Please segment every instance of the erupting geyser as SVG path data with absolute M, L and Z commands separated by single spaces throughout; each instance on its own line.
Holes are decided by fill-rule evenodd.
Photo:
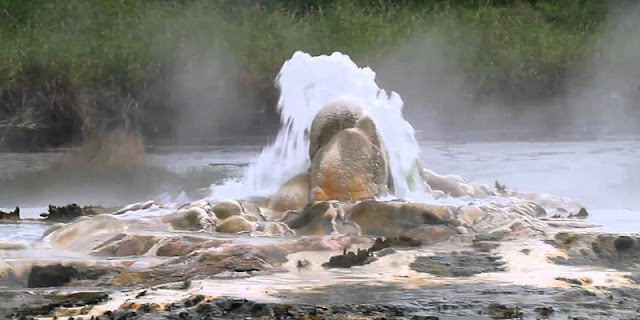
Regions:
M 245 181 L 251 188 L 272 192 L 289 179 L 298 174 L 307 172 L 311 165 L 309 156 L 310 132 L 312 123 L 316 115 L 324 106 L 338 99 L 348 99 L 356 102 L 364 108 L 363 113 L 373 120 L 381 138 L 388 159 L 389 171 L 396 196 L 402 197 L 414 192 L 421 192 L 425 189 L 416 166 L 420 150 L 414 135 L 414 129 L 402 116 L 403 101 L 397 93 L 388 94 L 375 83 L 376 73 L 369 68 L 360 68 L 346 55 L 336 52 L 329 56 L 324 55 L 315 57 L 302 52 L 296 52 L 291 59 L 285 62 L 277 78 L 276 84 L 281 92 L 278 104 L 282 126 L 274 143 L 263 150 L 255 165 L 249 168 L 245 176 Z

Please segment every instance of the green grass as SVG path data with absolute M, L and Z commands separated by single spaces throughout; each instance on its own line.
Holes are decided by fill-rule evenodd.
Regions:
M 480 94 L 519 94 L 518 90 L 534 85 L 542 88 L 534 94 L 545 96 L 562 82 L 564 70 L 584 58 L 590 39 L 599 31 L 607 13 L 604 0 L 537 0 L 534 5 L 528 1 L 449 0 L 404 1 L 380 0 L 257 0 L 253 1 L 209 0 L 156 1 L 110 0 L 1 0 L 0 5 L 0 89 L 8 91 L 30 88 L 47 96 L 55 94 L 41 88 L 55 86 L 59 95 L 72 97 L 64 106 L 73 110 L 95 110 L 104 117 L 102 97 L 82 101 L 76 97 L 87 88 L 107 92 L 108 97 L 126 97 L 111 104 L 119 105 L 136 101 L 142 115 L 162 114 L 162 105 L 151 91 L 166 75 L 186 67 L 189 62 L 214 54 L 232 57 L 240 66 L 246 83 L 256 95 L 265 98 L 276 96 L 272 82 L 282 64 L 298 49 L 314 54 L 328 54 L 334 51 L 348 53 L 359 65 L 377 65 L 396 45 L 428 33 L 435 33 L 456 47 L 456 64 L 462 66 L 466 76 Z M 7 109 L 20 98 L 0 100 L 0 115 L 10 113 Z M 44 97 L 32 107 L 49 108 Z M 84 117 L 84 121 L 98 121 Z

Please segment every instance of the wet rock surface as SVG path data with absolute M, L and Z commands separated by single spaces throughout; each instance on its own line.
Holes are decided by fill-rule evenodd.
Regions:
M 441 253 L 431 256 L 418 256 L 414 262 L 410 264 L 410 268 L 418 272 L 429 273 L 441 277 L 467 277 L 482 273 L 493 272 L 499 272 L 504 271 L 504 265 L 500 257 L 482 253 L 478 253 L 470 251 L 455 252 Z
M 332 203 L 325 201 L 320 201 L 306 206 L 300 213 L 291 213 L 284 221 L 291 229 L 295 230 L 297 235 L 312 235 L 316 236 L 323 235 L 328 235 L 335 231 L 336 231 L 336 218 L 338 214 Z
M 353 200 L 372 199 L 377 196 L 386 195 L 388 191 L 389 176 L 388 161 L 381 142 L 377 128 L 373 120 L 363 113 L 365 107 L 360 100 L 348 99 L 337 99 L 323 107 L 315 116 L 310 129 L 309 159 L 311 160 L 311 183 L 310 200 L 314 201 L 331 200 Z
M 12 300 L 22 300 L 22 304 L 18 306 L 4 305 L 0 304 L 0 315 L 7 319 L 28 319 L 34 316 L 49 316 L 57 310 L 64 308 L 80 308 L 79 313 L 83 313 L 91 309 L 92 306 L 108 300 L 109 296 L 108 293 L 100 291 L 87 291 L 85 292 L 77 292 L 66 294 L 45 294 L 41 296 L 35 296 L 31 294 L 23 292 L 10 292 L 0 293 L 0 298 Z
M 347 214 L 347 218 L 359 225 L 363 233 L 376 236 L 393 237 L 406 236 L 411 230 L 425 226 L 439 225 L 450 226 L 456 226 L 460 224 L 452 218 L 452 211 L 447 206 L 437 206 L 400 202 L 363 201 L 355 205 Z M 423 232 L 417 232 L 417 234 L 423 234 Z
M 462 177 L 452 175 L 446 176 L 440 175 L 428 169 L 421 169 L 420 173 L 422 177 L 432 190 L 437 191 L 449 196 L 458 197 L 469 196 L 477 198 L 485 198 L 493 194 L 489 188 L 482 186 L 476 186 L 472 184 L 466 179 Z
M 184 209 L 172 214 L 163 216 L 161 220 L 162 221 L 171 225 L 172 229 L 178 231 L 203 231 L 212 232 L 215 228 L 218 222 L 215 216 L 209 213 L 201 207 L 193 207 Z
M 238 215 L 234 215 L 225 219 L 216 227 L 215 232 L 230 233 L 248 232 L 253 231 L 257 229 L 257 224 L 253 222 L 248 220 L 246 217 Z
M 311 179 L 310 174 L 304 173 L 305 174 L 300 174 L 292 178 L 283 184 L 278 190 L 274 196 L 269 202 L 268 207 L 273 210 L 284 212 L 290 210 L 299 210 L 305 207 L 309 202 Z
M 515 319 L 522 318 L 523 314 L 518 307 L 513 307 L 497 303 L 491 303 L 487 308 L 487 312 L 492 318 L 499 319 Z
M 345 250 L 341 255 L 334 256 L 330 258 L 328 262 L 323 264 L 323 267 L 330 268 L 350 268 L 354 266 L 360 266 L 365 265 L 372 262 L 376 260 L 372 253 L 371 249 L 367 249 L 363 250 L 359 249 L 355 252 Z
M 637 306 L 640 301 L 640 290 L 631 288 L 614 288 L 604 291 L 578 291 L 569 289 L 520 286 L 507 286 L 483 283 L 471 285 L 455 284 L 432 286 L 422 289 L 408 289 L 398 285 L 382 283 L 378 285 L 336 285 L 323 287 L 323 292 L 283 292 L 280 296 L 283 302 L 268 302 L 223 296 L 211 299 L 198 295 L 164 306 L 132 301 L 123 305 L 121 309 L 107 312 L 95 319 L 113 320 L 136 319 L 407 319 L 442 319 L 446 320 L 479 319 L 622 319 L 630 320 L 637 319 L 639 315 Z M 41 308 L 52 303 L 50 299 L 31 301 L 28 307 L 4 309 L 4 315 L 14 319 L 32 316 L 39 312 L 52 310 Z M 13 296 L 25 294 L 8 293 Z M 97 293 L 96 299 L 103 298 Z
M 551 260 L 559 264 L 593 266 L 601 266 L 613 268 L 621 270 L 640 270 L 640 235 L 634 234 L 618 234 L 596 233 L 572 232 L 564 232 L 556 235 L 551 243 L 567 255 L 561 256 L 551 257 Z

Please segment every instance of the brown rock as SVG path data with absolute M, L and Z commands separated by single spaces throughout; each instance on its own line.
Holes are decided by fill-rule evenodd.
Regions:
M 382 150 L 368 139 L 367 135 L 358 129 L 348 129 L 338 132 L 329 143 L 317 151 L 312 161 L 311 178 L 311 201 L 332 200 L 358 200 L 369 199 L 388 193 L 387 184 L 389 179 L 388 170 L 388 164 Z
M 459 197 L 468 196 L 476 198 L 485 198 L 492 194 L 489 189 L 482 186 L 476 186 L 471 184 L 464 178 L 457 176 L 448 176 L 440 175 L 428 169 L 422 169 L 421 172 L 422 177 L 427 183 L 432 190 L 436 193 L 439 198 L 441 195 L 438 191 L 453 197 Z
M 356 101 L 352 101 L 345 99 L 339 99 L 329 103 L 325 106 L 315 115 L 310 131 L 310 137 L 309 158 L 313 159 L 317 151 L 331 140 L 335 134 L 345 129 L 354 128 L 358 120 L 362 115 L 363 106 Z
M 152 246 L 157 242 L 158 238 L 152 236 L 138 235 L 131 235 L 119 234 L 98 247 L 94 251 L 94 255 L 120 257 L 129 256 L 138 256 L 147 253 Z
M 475 223 L 476 220 L 485 214 L 485 213 L 480 207 L 474 206 L 465 206 L 467 207 L 460 208 L 457 213 L 457 218 L 459 219 L 468 225 L 471 226 Z
M 285 233 L 285 229 L 280 223 L 272 222 L 267 222 L 264 226 L 264 230 L 263 232 L 268 235 L 281 235 Z
M 188 243 L 184 238 L 180 236 L 176 236 L 171 238 L 171 239 L 160 246 L 157 250 L 156 255 L 159 256 L 184 256 L 196 249 L 196 245 L 192 243 Z
M 311 125 L 309 155 L 312 162 L 311 171 L 311 188 L 310 201 L 339 200 L 354 200 L 371 199 L 379 195 L 387 194 L 390 178 L 388 170 L 388 162 L 376 127 L 372 119 L 362 113 L 363 106 L 361 101 L 349 99 L 339 99 L 330 103 L 319 111 Z
M 250 221 L 246 219 L 242 216 L 234 215 L 222 221 L 216 228 L 216 232 L 229 233 L 235 233 L 249 231 L 254 231 L 257 227 L 256 223 Z
M 179 211 L 173 214 L 162 216 L 161 221 L 170 224 L 174 230 L 197 231 L 203 230 L 212 231 L 216 223 L 216 219 L 211 215 L 207 213 L 204 209 L 197 207 L 193 207 L 188 209 Z
M 443 225 L 424 225 L 412 229 L 405 233 L 404 236 L 413 239 L 417 240 L 421 242 L 425 245 L 431 245 L 436 243 L 448 241 L 452 237 L 457 233 L 453 228 Z
M 309 196 L 311 180 L 310 174 L 304 173 L 305 174 L 300 174 L 292 178 L 283 184 L 278 190 L 275 195 L 271 200 L 268 207 L 273 210 L 282 212 L 290 210 L 299 210 L 309 203 Z
M 172 236 L 162 243 L 158 248 L 156 254 L 158 256 L 185 256 L 196 250 L 214 247 L 218 247 L 230 241 L 227 240 L 213 239 L 208 239 L 203 237 L 177 236 Z
M 455 221 L 451 219 L 451 212 L 450 208 L 446 207 L 397 202 L 364 201 L 353 207 L 351 211 L 347 214 L 347 218 L 359 225 L 363 233 L 367 234 L 390 237 L 396 237 L 401 236 L 410 230 L 423 225 L 442 225 L 446 224 L 455 225 Z
M 298 214 L 294 215 L 290 215 L 290 219 L 284 221 L 290 228 L 295 230 L 297 235 L 326 235 L 330 234 L 336 230 L 335 223 L 337 212 L 329 202 L 317 202 L 307 206 Z
M 211 208 L 217 218 L 222 220 L 232 216 L 240 215 L 243 213 L 243 209 L 239 202 L 235 201 L 219 201 Z

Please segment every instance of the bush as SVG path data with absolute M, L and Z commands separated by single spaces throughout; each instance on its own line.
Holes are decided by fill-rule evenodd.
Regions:
M 319 55 L 339 51 L 349 54 L 359 65 L 376 65 L 391 48 L 405 40 L 436 30 L 460 48 L 460 64 L 479 95 L 498 95 L 531 98 L 548 96 L 561 89 L 565 71 L 573 62 L 582 59 L 585 46 L 607 15 L 605 0 L 466 0 L 462 1 L 442 0 L 415 1 L 405 0 L 186 0 L 179 1 L 78 0 L 3 0 L 0 6 L 0 117 L 18 123 L 27 109 L 50 128 L 59 119 L 70 122 L 64 128 L 76 139 L 90 128 L 111 129 L 132 125 L 147 138 L 165 138 L 172 133 L 172 120 L 179 111 L 172 104 L 179 104 L 169 98 L 172 74 L 188 68 L 189 62 L 205 57 L 213 52 L 232 57 L 242 73 L 240 82 L 256 99 L 255 109 L 267 108 L 267 112 L 255 113 L 255 124 L 273 118 L 276 93 L 272 83 L 283 62 L 298 49 Z

